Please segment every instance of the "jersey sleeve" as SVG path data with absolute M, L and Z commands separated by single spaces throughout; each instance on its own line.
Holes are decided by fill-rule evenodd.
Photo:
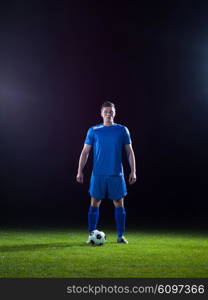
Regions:
M 133 144 L 132 143 L 129 130 L 128 129 L 125 125 L 124 127 L 123 134 L 123 145 L 129 144 Z
M 94 139 L 94 133 L 93 128 L 89 128 L 89 129 L 86 136 L 84 144 L 93 145 Z

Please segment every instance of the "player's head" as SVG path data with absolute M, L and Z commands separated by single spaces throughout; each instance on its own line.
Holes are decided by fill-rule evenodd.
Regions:
M 108 101 L 104 102 L 101 106 L 101 115 L 103 119 L 104 123 L 105 121 L 108 122 L 113 122 L 113 120 L 115 116 L 116 112 L 114 103 L 110 102 L 111 101 Z

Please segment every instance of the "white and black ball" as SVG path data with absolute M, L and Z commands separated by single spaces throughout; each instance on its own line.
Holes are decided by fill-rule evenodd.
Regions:
M 91 232 L 89 237 L 90 239 L 90 244 L 93 245 L 103 245 L 106 241 L 106 236 L 104 232 L 103 231 L 95 230 Z

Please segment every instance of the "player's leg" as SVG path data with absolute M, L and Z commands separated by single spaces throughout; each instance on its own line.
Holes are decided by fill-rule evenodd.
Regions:
M 117 207 L 124 207 L 124 198 L 122 198 L 118 200 L 113 200 L 114 206 Z
M 99 208 L 101 201 L 100 199 L 97 199 L 93 197 L 91 197 L 91 203 L 88 212 L 88 231 L 91 232 L 97 228 L 97 226 L 99 218 Z
M 91 206 L 99 207 L 101 203 L 101 199 L 97 199 L 93 197 L 91 197 Z
M 88 238 L 86 242 L 88 244 L 90 244 L 90 236 L 94 230 L 96 230 L 99 218 L 99 208 L 101 201 L 100 199 L 97 199 L 93 197 L 91 197 L 91 201 L 88 212 L 88 228 L 89 234 Z
M 89 233 L 90 233 L 97 228 L 97 226 L 99 219 L 99 208 L 101 201 L 105 196 L 105 188 L 106 190 L 105 178 L 102 176 L 93 176 L 92 174 L 90 182 L 89 192 L 91 196 L 91 201 L 90 206 L 88 212 L 88 229 Z M 90 240 L 89 237 L 87 243 Z
M 121 199 L 113 201 L 115 208 L 115 216 L 116 226 L 117 230 L 118 238 L 117 242 L 122 243 L 128 243 L 128 242 L 124 237 L 125 228 L 126 224 L 126 213 L 124 205 L 124 198 L 121 198 Z
M 109 176 L 108 181 L 108 190 L 109 198 L 113 200 L 114 205 L 116 226 L 118 235 L 118 242 L 123 242 L 128 243 L 124 238 L 125 227 L 126 221 L 126 212 L 124 206 L 124 198 L 127 194 L 127 190 L 125 181 L 124 176 Z

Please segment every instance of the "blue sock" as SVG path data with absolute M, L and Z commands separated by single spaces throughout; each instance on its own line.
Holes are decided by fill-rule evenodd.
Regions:
M 88 216 L 88 231 L 90 232 L 96 229 L 99 217 L 99 207 L 91 206 L 89 207 Z
M 123 235 L 125 231 L 126 216 L 126 212 L 124 207 L 115 207 L 115 217 L 117 230 L 118 236 L 119 237 L 123 236 Z

